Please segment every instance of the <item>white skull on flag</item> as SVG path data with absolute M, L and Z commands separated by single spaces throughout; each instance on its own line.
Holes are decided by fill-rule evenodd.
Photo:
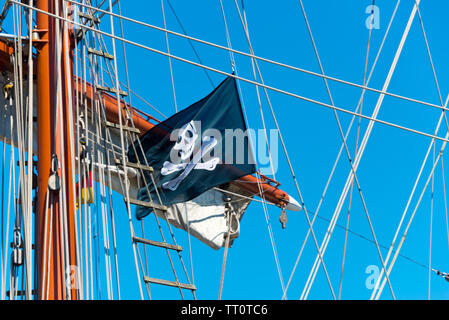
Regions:
M 192 154 L 194 149 L 195 143 L 198 137 L 198 133 L 193 121 L 186 124 L 180 129 L 178 137 L 176 143 L 173 148 L 174 150 L 178 151 L 178 155 L 179 155 L 181 160 L 184 161 L 188 159 Z

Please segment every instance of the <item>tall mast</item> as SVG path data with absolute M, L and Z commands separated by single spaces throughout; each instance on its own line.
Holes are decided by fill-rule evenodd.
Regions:
M 60 300 L 70 298 L 77 299 L 77 292 L 73 286 L 74 271 L 76 270 L 74 211 L 74 182 L 72 177 L 73 157 L 71 150 L 74 143 L 70 138 L 70 117 L 72 112 L 70 100 L 72 84 L 72 77 L 66 76 L 73 74 L 73 59 L 70 48 L 65 47 L 64 43 L 72 43 L 64 31 L 64 22 L 59 22 L 45 14 L 36 12 L 37 28 L 36 32 L 40 37 L 37 60 L 37 114 L 38 136 L 38 208 L 36 214 L 36 298 L 41 299 Z M 63 16 L 63 0 L 36 0 L 37 9 Z

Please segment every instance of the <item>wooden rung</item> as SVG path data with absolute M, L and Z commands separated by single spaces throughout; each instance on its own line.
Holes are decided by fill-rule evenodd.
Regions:
M 131 168 L 144 170 L 145 171 L 149 171 L 150 173 L 154 171 L 152 167 L 144 165 L 137 163 L 130 162 L 126 162 L 126 166 Z M 121 160 L 117 159 L 115 159 L 115 164 L 119 166 L 123 166 L 123 162 Z
M 152 240 L 135 237 L 133 237 L 133 241 L 139 243 L 150 245 L 163 248 L 174 250 L 181 252 L 184 249 L 180 246 L 174 245 L 162 242 L 154 241 Z
M 105 58 L 112 60 L 114 59 L 114 56 L 110 54 L 100 50 L 93 49 L 88 47 L 87 49 L 88 53 L 104 57 Z
M 107 121 L 104 122 L 104 123 L 106 127 L 107 127 L 120 130 L 120 126 L 119 124 Z M 140 134 L 140 130 L 136 128 L 122 125 L 123 130 L 131 132 L 138 134 Z
M 104 86 L 99 85 L 95 85 L 95 88 L 100 91 L 103 91 L 115 94 L 117 93 L 117 90 L 114 88 L 112 88 Z M 127 96 L 128 94 L 124 91 L 119 90 L 119 94 L 122 96 Z
M 101 18 L 91 16 L 91 15 L 86 14 L 82 12 L 79 12 L 78 14 L 80 18 L 84 18 L 93 22 L 97 24 L 99 24 L 101 20 L 99 19 Z
M 162 205 L 156 204 L 152 202 L 146 202 L 134 199 L 127 199 L 126 197 L 124 198 L 125 202 L 129 201 L 130 204 L 135 205 L 136 205 L 148 208 L 155 209 L 163 211 L 167 211 L 168 209 L 167 207 Z
M 192 290 L 196 290 L 196 288 L 194 285 L 188 284 L 184 284 L 173 281 L 171 281 L 160 279 L 152 278 L 148 277 L 144 277 L 144 281 L 148 283 L 151 283 L 163 285 L 174 287 L 178 287 L 184 289 Z

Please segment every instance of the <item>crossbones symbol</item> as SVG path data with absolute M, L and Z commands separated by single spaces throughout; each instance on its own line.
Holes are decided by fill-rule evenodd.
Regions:
M 202 139 L 201 148 L 194 154 L 192 160 L 189 162 L 184 162 L 177 164 L 172 163 L 168 161 L 165 161 L 161 170 L 161 175 L 168 175 L 178 171 L 185 170 L 178 176 L 170 181 L 163 183 L 162 187 L 174 191 L 178 188 L 180 184 L 194 169 L 199 170 L 204 170 L 213 171 L 219 162 L 219 158 L 215 157 L 205 162 L 200 162 L 202 158 L 206 155 L 217 145 L 217 140 L 213 137 L 207 136 Z M 193 154 L 195 143 L 199 136 L 192 120 L 180 129 L 176 144 L 173 148 L 173 150 L 178 151 L 181 160 L 186 160 Z

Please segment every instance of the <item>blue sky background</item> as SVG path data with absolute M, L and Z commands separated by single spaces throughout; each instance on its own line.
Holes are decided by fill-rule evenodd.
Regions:
M 431 139 L 419 135 L 376 123 L 357 173 L 379 244 L 390 245 Z M 307 209 L 315 212 L 342 141 L 332 110 L 278 93 L 268 91 Z M 362 84 L 369 31 L 364 24 L 369 15 L 364 12 L 373 1 L 330 0 L 321 1 L 303 0 L 305 8 L 326 75 Z M 241 235 L 229 251 L 223 293 L 223 299 L 281 299 L 282 291 L 270 242 L 267 225 L 261 204 L 253 202 L 241 222 Z M 319 68 L 298 1 L 246 0 L 245 5 L 253 49 L 256 55 L 320 73 Z M 440 104 L 419 21 L 416 15 L 388 91 L 435 104 Z M 175 112 L 167 57 L 132 46 L 126 45 L 131 88 L 168 117 Z M 445 24 L 449 3 L 441 0 L 422 1 L 420 9 L 443 99 L 448 95 L 449 78 L 447 53 L 449 49 Z M 201 0 L 190 2 L 170 0 L 189 35 L 226 46 L 225 30 L 219 1 Z M 371 292 L 366 286 L 366 268 L 371 265 L 381 266 L 375 245 L 349 233 L 342 293 L 342 299 L 369 299 Z M 287 228 L 283 230 L 278 220 L 281 210 L 270 205 L 268 212 L 275 239 L 284 281 L 288 280 L 308 228 L 304 212 L 288 212 Z M 386 96 L 379 114 L 379 119 L 433 134 L 440 114 L 438 109 Z M 299 72 L 260 62 L 261 72 L 267 85 L 327 103 L 329 99 L 322 79 Z M 192 237 L 193 268 L 198 299 L 214 299 L 218 297 L 223 250 L 214 251 Z M 117 225 L 121 294 L 124 299 L 139 299 L 139 294 L 130 242 L 126 211 L 118 196 L 113 199 Z M 183 109 L 208 94 L 213 88 L 200 68 L 172 59 L 176 95 L 179 109 Z M 433 219 L 432 268 L 449 272 L 449 260 L 441 165 L 435 172 Z M 397 299 L 427 299 L 428 270 L 399 256 L 390 278 Z M 431 197 L 429 185 L 400 253 L 428 266 Z M 369 86 L 378 89 L 382 87 L 415 1 L 403 0 L 400 5 Z M 319 213 L 322 218 L 331 219 L 350 169 L 347 158 L 343 153 Z M 334 291 L 338 293 L 345 231 L 336 226 L 324 258 Z M 122 1 L 122 15 L 163 27 L 160 1 Z M 310 237 L 287 295 L 289 299 L 299 299 L 316 255 L 316 249 Z M 127 22 L 123 24 L 126 38 L 166 52 L 165 33 Z M 372 30 L 368 63 L 368 71 L 372 65 L 397 1 L 375 1 L 380 13 L 380 28 Z M 243 30 L 233 1 L 223 1 L 233 48 L 242 51 L 249 52 Z M 330 81 L 330 89 L 336 106 L 354 111 L 360 98 L 361 89 Z M 250 127 L 256 129 L 262 128 L 255 86 L 240 81 L 241 93 Z M 228 52 L 194 43 L 204 64 L 228 73 L 232 72 Z M 349 229 L 372 239 L 371 234 L 358 192 L 354 189 Z M 150 277 L 172 279 L 169 262 L 163 250 L 150 248 L 148 252 Z M 279 143 L 277 180 L 282 183 L 282 189 L 299 199 L 285 156 Z M 195 56 L 187 40 L 169 35 L 171 53 L 196 62 Z M 309 299 L 332 299 L 322 267 L 310 292 Z M 449 283 L 431 274 L 431 299 L 449 299 Z M 253 80 L 250 58 L 236 55 L 236 67 L 240 76 Z M 152 285 L 152 297 L 156 299 L 178 299 L 177 289 Z M 183 258 L 190 273 L 187 234 L 174 229 L 178 243 L 184 247 Z M 370 116 L 378 98 L 378 93 L 366 92 L 363 113 Z M 146 237 L 155 240 L 160 239 L 152 216 L 145 219 Z M 165 9 L 168 29 L 183 32 L 166 2 Z M 313 228 L 320 244 L 325 234 L 328 223 L 318 218 Z M 263 93 L 262 106 L 268 129 L 276 128 Z M 162 120 L 161 116 L 132 96 L 133 105 Z M 345 132 L 352 115 L 337 113 Z M 348 197 L 338 220 L 339 225 L 346 225 Z M 356 125 L 347 140 L 352 154 L 355 147 Z M 221 75 L 208 72 L 216 85 L 225 78 Z M 123 60 L 119 60 L 120 80 L 125 81 Z M 423 181 L 429 174 L 431 167 L 429 161 L 423 172 Z M 365 131 L 369 121 L 361 120 L 361 136 Z M 381 299 L 392 298 L 387 285 Z M 105 279 L 103 274 L 101 298 L 105 298 Z M 109 31 L 107 16 L 103 20 L 104 31 Z M 416 191 L 419 195 L 425 183 L 421 180 Z M 445 136 L 443 125 L 438 135 Z M 177 272 L 182 275 L 182 268 L 177 264 Z M 436 142 L 437 153 L 442 142 Z M 417 203 L 414 196 L 411 208 Z
M 391 242 L 429 143 L 428 138 L 376 123 L 358 172 L 358 176 L 379 243 L 388 246 Z M 307 208 L 314 213 L 342 142 L 332 110 L 274 92 L 269 93 Z M 365 23 L 368 16 L 364 11 L 371 1 L 306 1 L 304 5 L 326 74 L 335 77 L 361 84 L 363 79 L 368 33 Z M 229 252 L 223 295 L 224 299 L 279 299 L 282 295 L 262 207 L 259 203 L 252 203 L 242 222 L 240 237 Z M 252 43 L 256 55 L 313 71 L 320 72 L 298 1 L 244 1 Z M 437 104 L 439 100 L 419 21 L 416 16 L 388 91 Z M 164 114 L 171 115 L 174 111 L 168 62 L 168 58 L 127 45 L 132 89 L 143 95 Z M 171 1 L 189 35 L 226 46 L 226 37 L 219 1 L 198 1 L 191 3 Z M 342 294 L 343 299 L 368 299 L 371 292 L 365 285 L 368 275 L 364 272 L 369 265 L 381 266 L 374 244 L 349 234 Z M 448 4 L 443 1 L 423 2 L 420 10 L 443 97 L 447 94 L 448 77 L 446 72 L 448 47 L 443 22 Z M 286 230 L 282 230 L 278 218 L 281 210 L 270 206 L 269 211 L 283 275 L 287 281 L 308 228 L 304 213 L 288 213 L 289 220 Z M 323 80 L 319 78 L 260 62 L 265 84 L 310 98 L 329 103 Z M 433 134 L 440 110 L 386 96 L 378 118 Z M 199 299 L 216 299 L 218 292 L 223 251 L 213 251 L 194 239 L 193 250 L 195 279 Z M 399 257 L 391 277 L 396 296 L 401 299 L 427 299 L 428 270 Z M 212 88 L 201 69 L 172 59 L 177 100 L 180 108 L 186 107 L 207 94 Z M 424 264 L 428 264 L 430 209 L 430 192 L 426 192 L 401 253 Z M 435 175 L 432 266 L 443 271 L 448 263 L 448 247 L 440 165 Z M 413 6 L 413 1 L 402 1 L 399 8 L 370 84 L 374 88 L 381 89 Z M 338 293 L 344 236 L 344 231 L 337 227 L 325 255 L 325 260 L 334 290 Z M 350 168 L 343 153 L 319 215 L 330 219 Z M 310 237 L 288 293 L 289 299 L 297 299 L 301 293 L 316 254 L 315 247 Z M 160 2 L 141 2 L 131 5 L 123 4 L 123 14 L 159 26 L 163 26 Z M 372 31 L 368 69 L 371 68 L 395 6 L 396 1 L 376 1 L 380 14 L 380 28 Z M 165 51 L 164 33 L 126 23 L 125 32 L 128 39 Z M 233 49 L 249 51 L 233 0 L 225 1 L 224 5 Z M 354 111 L 360 97 L 361 89 L 329 81 L 335 105 Z M 204 64 L 231 73 L 228 53 L 222 50 L 194 44 Z M 262 128 L 254 85 L 241 82 L 243 100 L 251 128 Z M 372 238 L 358 193 L 354 190 L 349 229 Z M 299 200 L 284 154 L 279 144 L 279 167 L 276 177 L 283 189 Z M 321 268 L 308 298 L 314 299 L 332 299 L 324 273 Z M 197 61 L 186 40 L 169 35 L 171 54 Z M 432 274 L 432 299 L 445 299 L 449 297 L 448 283 Z M 250 58 L 236 55 L 237 72 L 243 77 L 253 79 Z M 364 113 L 370 116 L 379 95 L 368 91 L 365 96 Z M 168 29 L 182 32 L 169 7 L 165 4 Z M 318 219 L 314 228 L 320 244 L 328 223 Z M 263 109 L 268 128 L 275 128 L 266 100 L 262 94 Z M 351 115 L 338 113 L 344 130 L 348 127 Z M 337 223 L 346 225 L 347 201 Z M 354 128 L 348 141 L 352 153 L 355 147 L 355 132 Z M 223 76 L 209 72 L 216 85 L 222 80 Z M 381 298 L 391 299 L 387 286 Z M 174 297 L 166 292 L 161 289 L 161 298 Z M 362 119 L 362 135 L 369 121 Z M 428 165 L 423 176 L 427 178 L 430 169 Z M 417 189 L 422 191 L 423 183 Z

